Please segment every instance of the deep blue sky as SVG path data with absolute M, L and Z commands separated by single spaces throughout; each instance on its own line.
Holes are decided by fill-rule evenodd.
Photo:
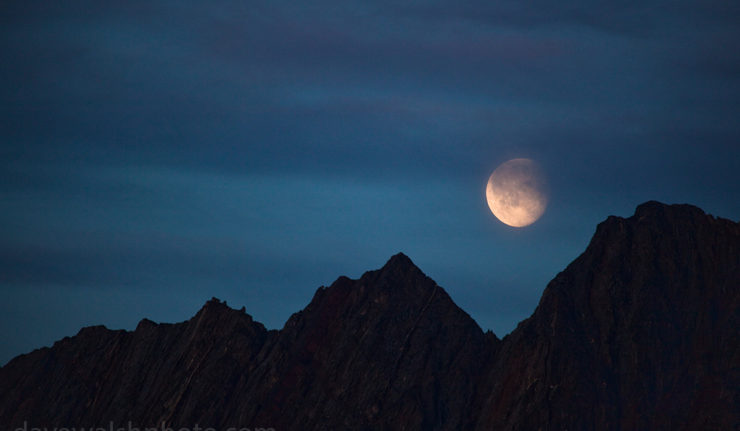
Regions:
M 715 1 L 413 1 L 66 1 L 10 0 L 0 5 L 0 353 L 0 363 L 93 324 L 132 329 L 143 316 L 159 321 L 184 321 L 213 295 L 245 309 L 270 328 L 280 328 L 289 315 L 307 305 L 317 286 L 330 284 L 338 275 L 357 277 L 403 250 L 484 328 L 503 336 L 533 311 L 546 284 L 585 248 L 598 222 L 612 214 L 627 216 L 645 200 L 695 204 L 717 216 L 740 219 L 740 8 L 739 2 Z M 531 227 L 516 230 L 500 223 L 490 214 L 484 199 L 485 182 L 497 164 L 515 157 L 530 157 L 541 163 L 550 180 L 551 203 L 543 218 Z

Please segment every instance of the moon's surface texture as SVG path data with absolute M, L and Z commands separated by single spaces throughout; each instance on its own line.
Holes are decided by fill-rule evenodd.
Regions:
M 486 199 L 493 214 L 502 222 L 510 226 L 517 227 L 527 226 L 535 222 L 544 214 L 548 201 L 546 179 L 538 164 L 532 160 L 523 158 L 508 160 L 495 169 L 489 178 L 486 189 Z

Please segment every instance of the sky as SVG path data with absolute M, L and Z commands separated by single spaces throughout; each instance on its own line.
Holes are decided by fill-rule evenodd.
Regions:
M 629 216 L 644 200 L 695 204 L 713 215 L 740 220 L 740 3 L 720 0 L 553 2 L 539 0 L 369 1 L 67 1 L 9 0 L 0 5 L 0 329 L 0 364 L 94 324 L 131 330 L 142 317 L 171 323 L 188 319 L 213 295 L 245 310 L 269 328 L 280 329 L 290 315 L 307 305 L 316 289 L 344 275 L 354 278 L 382 266 L 391 255 L 403 251 L 485 329 L 503 337 L 533 312 L 547 283 L 585 249 L 598 223 L 610 215 Z M 498 222 L 485 204 L 485 181 L 498 164 L 520 156 L 538 161 L 549 180 L 550 203 L 542 219 L 519 230 Z

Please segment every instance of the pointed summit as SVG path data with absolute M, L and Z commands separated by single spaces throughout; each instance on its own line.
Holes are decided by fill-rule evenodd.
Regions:
M 384 266 L 383 268 L 396 267 L 412 267 L 416 268 L 416 266 L 408 256 L 401 252 L 399 252 L 391 257 Z
M 383 267 L 377 271 L 372 271 L 366 275 L 372 273 L 376 273 L 379 275 L 379 279 L 398 282 L 403 281 L 409 282 L 413 280 L 428 280 L 428 278 L 413 262 L 409 257 L 404 254 L 399 252 L 399 253 L 391 257 Z
M 482 372 L 482 359 L 487 357 L 487 338 L 472 318 L 455 304 L 446 292 L 424 273 L 404 253 L 397 253 L 380 269 L 367 272 L 356 281 L 342 276 L 329 287 L 319 289 L 309 305 L 291 317 L 281 332 L 275 347 L 267 361 L 272 365 L 264 379 L 277 382 L 277 388 L 257 395 L 272 411 L 255 413 L 264 415 L 265 420 L 277 417 L 285 422 L 274 424 L 285 429 L 348 428 L 348 424 L 370 424 L 368 428 L 409 429 L 433 429 L 440 407 L 458 403 L 459 408 L 445 411 L 444 420 L 451 424 L 449 429 L 469 429 L 475 380 Z M 283 405 L 300 405 L 306 402 L 314 405 L 309 413 L 287 414 L 281 410 Z M 389 411 L 398 416 L 393 425 L 385 418 Z M 312 401 L 325 399 L 327 393 L 333 396 L 329 405 Z M 418 373 L 420 361 L 426 371 Z

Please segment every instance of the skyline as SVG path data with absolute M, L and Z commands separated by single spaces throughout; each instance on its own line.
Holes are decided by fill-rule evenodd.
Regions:
M 740 6 L 718 2 L 645 2 L 635 5 L 537 2 L 530 9 L 513 2 L 315 2 L 305 7 L 277 1 L 204 3 L 132 1 L 121 4 L 81 1 L 63 5 L 29 1 L 4 5 L 0 17 L 0 134 L 3 138 L 0 177 L 0 287 L 6 298 L 0 316 L 0 363 L 94 324 L 131 330 L 142 317 L 165 322 L 185 321 L 213 296 L 245 310 L 269 328 L 280 328 L 291 314 L 307 305 L 316 289 L 342 275 L 357 278 L 399 252 L 406 254 L 484 328 L 502 337 L 533 312 L 546 284 L 585 249 L 597 225 L 611 214 L 626 217 L 642 202 L 691 203 L 718 217 L 740 220 L 740 49 Z M 498 165 L 513 158 L 530 158 L 542 165 L 550 184 L 550 201 L 542 219 L 524 229 L 508 228 L 493 217 L 485 201 L 486 180 Z

